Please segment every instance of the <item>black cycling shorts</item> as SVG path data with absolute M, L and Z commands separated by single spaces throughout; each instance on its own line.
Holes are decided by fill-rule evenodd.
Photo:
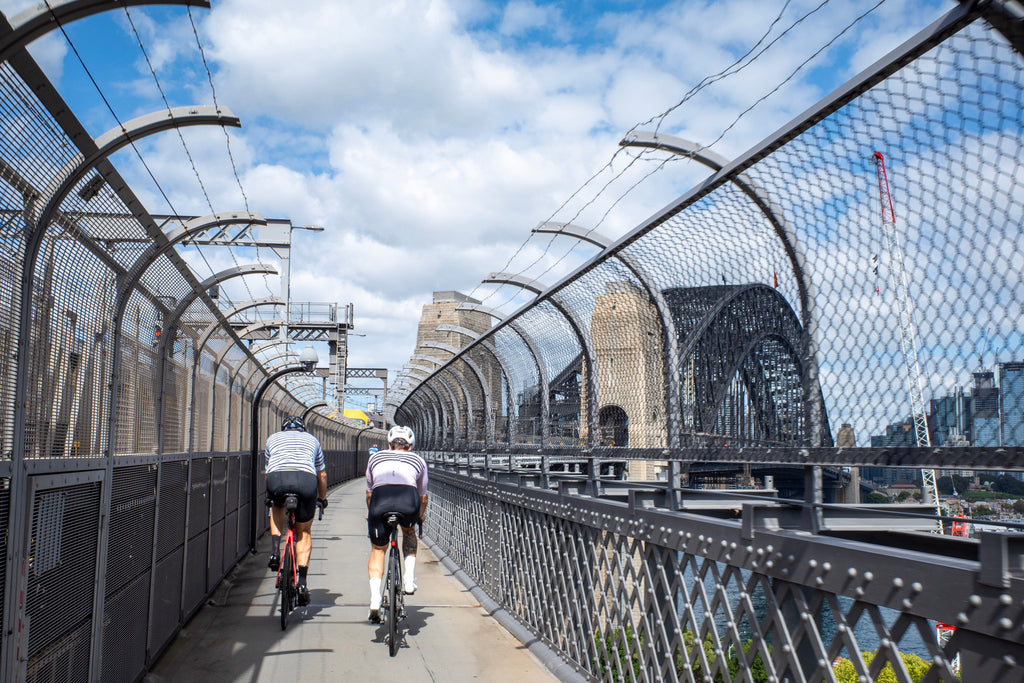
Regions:
M 383 518 L 388 512 L 396 512 L 400 514 L 400 527 L 412 527 L 419 521 L 420 497 L 417 487 L 405 485 L 381 485 L 372 490 L 369 506 L 369 512 L 367 520 L 369 537 L 373 545 L 380 546 L 386 545 L 391 531 Z
M 283 506 L 286 494 L 293 493 L 298 496 L 298 507 L 296 513 L 296 522 L 305 522 L 312 521 L 315 513 L 318 488 L 317 476 L 306 471 L 285 470 L 268 473 L 266 478 L 267 494 L 273 501 L 275 506 Z

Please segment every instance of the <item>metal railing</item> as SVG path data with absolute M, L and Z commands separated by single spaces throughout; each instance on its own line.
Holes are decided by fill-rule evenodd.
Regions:
M 928 505 L 851 506 L 823 505 L 814 510 L 801 501 L 783 500 L 764 490 L 700 491 L 675 489 L 665 484 L 582 478 L 555 471 L 484 469 L 472 454 L 431 453 L 431 511 L 425 533 L 484 592 L 587 679 L 607 681 L 877 681 L 884 671 L 895 681 L 1018 681 L 1023 673 L 1024 576 L 1019 572 L 1024 535 L 984 532 L 975 540 L 932 534 L 933 518 Z

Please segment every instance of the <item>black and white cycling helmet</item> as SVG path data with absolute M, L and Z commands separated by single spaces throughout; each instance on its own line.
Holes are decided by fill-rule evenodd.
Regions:
M 305 430 L 306 426 L 303 418 L 299 416 L 288 416 L 283 421 L 281 429 L 284 430 Z
M 397 441 L 403 441 L 411 447 L 415 444 L 415 437 L 412 429 L 406 426 L 394 426 L 389 431 L 387 437 L 388 443 L 391 444 Z

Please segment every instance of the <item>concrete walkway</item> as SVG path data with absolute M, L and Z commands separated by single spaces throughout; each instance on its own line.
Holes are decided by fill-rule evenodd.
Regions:
M 333 489 L 322 521 L 314 522 L 309 581 L 312 602 L 291 613 L 287 630 L 281 630 L 274 576 L 266 567 L 269 533 L 261 541 L 261 554 L 247 556 L 227 578 L 222 586 L 181 632 L 145 679 L 148 683 L 227 681 L 257 682 L 350 680 L 433 681 L 552 681 L 557 680 L 534 655 L 483 609 L 477 599 L 421 542 L 417 562 L 417 593 L 406 598 L 405 640 L 396 656 L 390 658 L 381 627 L 367 621 L 369 590 L 365 572 L 369 548 L 365 523 L 365 486 L 361 478 Z

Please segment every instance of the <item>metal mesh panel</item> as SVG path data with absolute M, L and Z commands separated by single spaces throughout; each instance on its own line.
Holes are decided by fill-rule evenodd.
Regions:
M 211 506 L 210 495 L 211 474 L 212 464 L 211 459 L 206 458 L 192 460 L 192 469 L 190 474 L 188 508 L 188 538 L 191 539 L 208 528 L 210 520 L 210 510 Z
M 211 399 L 212 387 L 213 359 L 209 353 L 203 353 L 200 358 L 194 389 L 192 413 L 192 437 L 193 450 L 204 450 L 209 443 L 211 424 Z
M 102 681 L 134 681 L 146 669 L 147 630 L 138 626 L 148 623 L 149 611 L 150 573 L 146 571 L 114 595 L 108 595 L 104 611 L 102 670 Z
M 452 397 L 449 386 L 438 375 L 428 381 L 428 387 L 423 390 L 431 394 L 431 400 L 440 405 L 441 424 L 439 426 L 440 432 L 436 437 L 436 442 L 443 448 L 453 442 L 459 423 L 459 418 L 456 412 L 456 403 Z
M 156 509 L 156 491 L 157 465 L 142 465 L 114 469 L 111 496 L 106 573 L 106 594 L 108 598 L 141 573 L 149 574 L 154 540 L 154 520 Z
M 212 450 L 221 450 L 227 448 L 226 441 L 228 432 L 227 427 L 227 419 L 229 411 L 229 395 L 228 379 L 229 369 L 222 364 L 218 370 L 216 381 L 213 390 L 213 398 L 214 402 L 212 420 Z
M 487 408 L 489 402 L 485 397 L 484 387 L 474 370 L 464 358 L 454 361 L 450 369 L 450 376 L 457 378 L 458 383 L 466 397 L 467 425 L 466 437 L 469 444 L 483 446 L 488 428 L 487 423 L 491 417 L 488 413 Z
M 222 575 L 226 573 L 235 563 L 239 558 L 242 551 L 239 547 L 239 514 L 236 510 L 232 510 L 225 518 L 224 525 L 223 554 L 223 560 L 221 568 Z
M 656 289 L 658 285 L 641 283 L 636 274 L 624 265 L 622 260 L 611 260 L 599 265 L 564 290 L 559 298 L 575 318 L 588 329 L 596 374 L 598 420 L 596 442 L 603 446 L 646 448 L 661 447 L 666 444 L 665 393 L 665 375 L 663 366 L 664 332 L 658 308 L 651 298 L 649 289 Z M 581 411 L 580 441 L 586 441 L 590 435 L 589 415 Z M 581 391 L 589 391 L 586 374 L 580 377 Z M 651 276 L 634 264 L 648 281 Z M 580 405 L 589 406 L 588 399 Z
M 53 642 L 47 644 L 44 648 L 29 659 L 26 670 L 26 680 L 31 683 L 47 683 L 51 681 L 86 682 L 89 678 L 91 617 L 80 621 L 72 628 Z
M 87 677 L 91 618 L 95 580 L 99 517 L 100 482 L 92 482 L 75 485 L 41 488 L 34 494 L 26 598 L 26 613 L 29 618 L 28 652 L 31 669 L 35 661 L 40 666 L 51 666 L 43 663 L 68 656 L 68 678 L 78 675 L 73 669 L 83 665 Z M 85 657 L 79 655 L 84 647 Z M 87 625 L 81 629 L 83 619 Z
M 181 343 L 180 349 L 168 360 L 164 377 L 163 398 L 164 403 L 162 423 L 163 435 L 163 451 L 172 453 L 184 451 L 185 447 L 186 426 L 188 422 L 188 414 L 192 393 L 192 376 L 191 369 L 194 358 L 194 350 L 190 338 L 186 336 Z
M 8 529 L 10 506 L 10 480 L 6 478 L 0 478 L 0 529 L 4 530 Z M 8 542 L 8 532 L 0 533 L 0 551 L 3 557 L 7 558 Z M 6 560 L 0 567 L 0 585 L 6 586 Z M 0 593 L 0 624 L 5 613 L 5 593 Z M 5 634 L 0 629 L 0 655 L 3 654 L 7 639 Z
M 247 502 L 240 507 L 238 513 L 239 517 L 237 554 L 236 557 L 247 550 L 251 532 L 251 508 Z
M 523 316 L 522 327 L 529 330 L 547 368 L 549 403 L 548 416 L 530 415 L 531 418 L 547 421 L 551 443 L 558 445 L 579 445 L 581 437 L 581 399 L 584 379 L 582 362 L 583 358 L 582 349 L 571 327 L 562 313 L 546 302 Z
M 100 418 L 98 414 L 82 414 L 84 395 L 90 385 L 85 382 L 96 378 L 86 376 L 92 354 L 98 351 L 95 334 L 103 325 L 105 313 L 103 298 L 86 299 L 76 296 L 79 282 L 102 296 L 109 293 L 108 277 L 98 259 L 65 237 L 46 241 L 39 257 L 39 275 L 33 291 L 32 322 L 28 382 L 30 402 L 27 407 L 25 432 L 26 450 L 33 457 L 72 457 L 83 454 L 83 445 L 76 437 L 82 434 L 81 418 Z M 103 368 L 93 362 L 93 371 Z
M 230 455 L 227 460 L 226 483 L 226 511 L 229 513 L 238 509 L 239 501 L 240 491 L 244 491 L 244 495 L 248 495 L 248 490 L 241 488 L 243 482 L 240 476 L 241 457 L 238 455 Z
M 221 520 L 225 514 L 225 508 L 227 501 L 227 493 L 228 483 L 227 479 L 228 467 L 228 460 L 222 457 L 212 458 L 211 467 L 210 519 L 211 523 Z
M 189 465 L 187 461 L 167 461 L 160 464 L 159 523 L 156 533 L 157 558 L 163 558 L 171 551 L 182 546 L 185 539 L 185 514 L 187 501 Z
M 206 588 L 208 592 L 213 589 L 223 576 L 225 527 L 223 519 L 212 524 L 209 529 L 208 567 Z
M 511 435 L 511 443 L 530 443 L 539 438 L 540 430 L 539 419 L 529 419 L 530 415 L 540 415 L 539 371 L 535 360 L 522 336 L 510 328 L 503 328 L 494 335 L 496 352 L 504 359 L 506 366 L 510 368 L 512 387 L 511 404 L 507 410 L 513 418 L 510 429 Z
M 148 652 L 151 657 L 163 649 L 179 624 L 181 614 L 184 548 L 179 546 L 171 553 L 157 562 L 154 573 L 153 608 L 150 623 L 150 634 Z
M 196 537 L 190 538 L 187 547 L 184 583 L 184 590 L 182 598 L 182 613 L 187 617 L 191 616 L 201 605 L 203 599 L 207 593 L 208 536 L 205 526 L 204 531 Z

